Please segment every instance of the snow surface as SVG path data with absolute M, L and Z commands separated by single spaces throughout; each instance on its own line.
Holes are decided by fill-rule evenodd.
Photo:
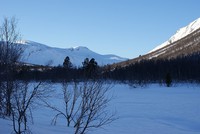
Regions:
M 137 88 L 133 88 L 127 85 L 121 84 L 116 84 L 111 91 L 114 97 L 108 106 L 111 111 L 116 109 L 118 119 L 102 129 L 100 128 L 89 132 L 89 134 L 200 134 L 200 89 L 198 85 L 186 84 L 176 86 L 168 88 L 163 86 L 160 86 L 156 84 L 150 85 L 144 88 L 139 87 Z M 41 107 L 37 107 L 33 112 L 34 120 L 34 124 L 29 124 L 31 130 L 33 134 L 67 134 L 65 133 L 73 134 L 73 128 L 69 128 L 65 127 L 65 123 L 66 123 L 63 119 L 59 119 L 56 126 L 50 125 L 52 119 L 55 114 L 54 112 L 48 109 Z M 0 119 L 0 134 L 8 134 L 12 132 L 12 123 L 9 121 L 4 119 Z M 62 107 L 63 103 L 59 99 L 59 95 L 50 101 L 59 107 Z M 61 92 L 59 89 L 61 84 L 56 84 L 55 87 L 57 93 Z
M 89 58 L 89 59 L 93 58 L 97 61 L 98 65 L 103 65 L 115 63 L 127 60 L 127 58 L 123 58 L 115 55 L 101 55 L 90 50 L 86 47 L 81 46 L 72 48 L 68 48 L 64 49 L 60 48 L 55 48 L 47 46 L 46 45 L 31 41 L 22 41 L 20 42 L 24 48 L 24 53 L 22 58 L 22 62 L 40 65 L 48 65 L 55 66 L 62 65 L 64 60 L 66 56 L 69 56 L 70 60 L 74 66 L 82 66 L 82 62 L 83 62 L 85 58 Z
M 149 52 L 149 53 L 157 50 L 166 46 L 167 46 L 167 45 L 179 40 L 184 37 L 188 35 L 196 30 L 200 28 L 200 18 L 196 19 L 196 20 L 192 22 L 188 25 L 180 29 L 175 33 L 177 34 L 175 34 L 171 37 L 170 38 L 170 39 L 160 45 L 159 45 Z

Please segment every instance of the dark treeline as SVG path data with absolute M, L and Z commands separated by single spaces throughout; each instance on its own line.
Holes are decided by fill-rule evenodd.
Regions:
M 65 68 L 61 66 L 55 67 L 48 67 L 45 69 L 32 69 L 32 70 L 27 66 L 23 66 L 23 69 L 16 73 L 15 78 L 18 79 L 22 80 L 26 80 L 47 81 L 52 81 L 58 82 L 64 80 L 70 81 L 78 79 L 82 79 L 83 75 L 84 77 L 84 73 L 83 69 L 72 68 L 66 69 Z
M 81 81 L 89 79 L 98 79 L 100 76 L 100 68 L 94 58 L 90 59 L 86 58 L 83 62 L 82 65 L 83 66 L 78 68 L 74 67 L 70 61 L 69 57 L 66 57 L 66 58 L 63 63 L 63 66 L 52 67 L 48 66 L 44 66 L 34 65 L 36 66 L 29 65 L 25 65 L 19 64 L 13 71 L 12 76 L 13 74 L 13 79 L 18 80 L 38 81 L 45 81 L 60 82 L 64 80 L 67 81 Z M 1 65 L 0 68 L 0 72 L 1 72 L 0 76 L 1 80 L 4 80 L 6 73 L 3 73 L 6 71 L 2 71 L 6 68 L 5 67 Z
M 195 82 L 200 82 L 200 53 L 195 53 L 195 54 L 179 57 L 175 59 L 165 60 L 164 59 L 160 60 L 144 60 L 128 66 L 120 68 L 118 67 L 113 70 L 114 71 L 106 71 L 106 73 L 104 73 L 104 77 L 107 78 L 115 80 L 124 81 L 134 81 L 155 82 L 165 82 L 167 78 L 168 79 L 172 79 L 173 81 L 182 82 L 186 81 Z
M 150 82 L 164 82 L 168 79 L 172 79 L 173 81 L 182 82 L 200 82 L 200 53 L 196 53 L 194 54 L 180 57 L 175 59 L 165 60 L 143 60 L 134 64 L 124 67 L 117 67 L 113 70 L 103 67 L 99 67 L 97 63 L 93 57 L 90 61 L 87 57 L 82 64 L 84 65 L 80 68 L 76 68 L 70 65 L 69 67 L 65 65 L 56 67 L 36 66 L 20 65 L 17 69 L 13 70 L 13 74 L 15 79 L 20 80 L 37 80 L 35 81 L 47 80 L 57 82 L 64 80 L 71 81 L 82 81 L 88 79 L 99 79 L 123 81 Z M 0 69 L 1 74 L 0 75 L 2 81 L 5 77 L 2 72 L 3 72 L 4 68 L 2 65 Z

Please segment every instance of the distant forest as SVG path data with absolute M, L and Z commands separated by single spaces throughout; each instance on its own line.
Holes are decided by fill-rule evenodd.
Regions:
M 178 57 L 174 59 L 169 59 L 147 60 L 143 60 L 134 64 L 124 67 L 119 68 L 117 67 L 112 71 L 107 71 L 104 73 L 104 77 L 109 79 L 123 81 L 136 81 L 143 82 L 141 81 L 148 82 L 163 82 L 170 77 L 171 80 L 178 82 L 200 82 L 200 52 L 196 53 L 185 56 Z
M 179 57 L 174 59 L 144 60 L 140 61 L 128 66 L 122 67 L 118 67 L 111 69 L 112 65 L 108 65 L 103 67 L 99 67 L 97 62 L 93 58 L 91 59 L 86 58 L 83 62 L 83 66 L 79 68 L 75 68 L 71 63 L 69 57 L 66 57 L 63 63 L 63 66 L 52 67 L 42 66 L 38 66 L 20 65 L 15 69 L 13 74 L 15 79 L 22 80 L 47 80 L 57 82 L 64 80 L 69 81 L 82 81 L 88 79 L 96 79 L 111 80 L 125 82 L 123 81 L 138 82 L 160 82 L 162 83 L 169 79 L 175 82 L 200 82 L 200 53 L 195 53 L 190 55 Z M 4 80 L 3 72 L 3 68 L 2 65 L 0 71 L 1 73 L 0 78 Z

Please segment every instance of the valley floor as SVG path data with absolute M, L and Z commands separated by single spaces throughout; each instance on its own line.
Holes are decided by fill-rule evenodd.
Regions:
M 108 109 L 116 111 L 116 115 L 118 119 L 103 128 L 94 129 L 88 133 L 91 134 L 200 134 L 200 86 L 192 84 L 187 84 L 177 85 L 169 88 L 162 86 L 156 84 L 150 85 L 144 88 L 140 87 L 136 88 L 131 88 L 130 86 L 122 84 L 116 84 L 111 90 L 113 96 Z M 69 128 L 65 127 L 66 122 L 61 119 L 58 121 L 56 126 L 51 126 L 51 121 L 55 113 L 52 111 L 43 107 L 38 107 L 33 111 L 34 121 L 33 125 L 29 125 L 31 130 L 33 134 L 60 134 L 73 133 L 73 128 Z M 8 121 L 9 120 L 0 119 L 0 134 L 8 134 L 12 132 L 12 122 Z M 59 101 L 57 96 L 56 99 L 50 101 L 55 103 L 58 106 L 62 106 L 62 102 Z

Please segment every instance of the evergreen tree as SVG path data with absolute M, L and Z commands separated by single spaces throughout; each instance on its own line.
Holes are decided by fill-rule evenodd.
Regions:
M 97 70 L 98 66 L 98 65 L 94 58 L 93 57 L 90 61 L 87 57 L 82 64 L 83 64 L 83 68 L 85 77 L 90 78 L 95 78 L 97 75 L 98 70 L 97 72 L 98 68 Z
M 82 62 L 83 68 L 84 70 L 87 69 L 87 68 L 89 64 L 89 58 L 85 58 L 84 62 Z
M 93 76 L 91 75 L 96 76 L 97 70 L 98 65 L 94 58 L 92 58 L 89 62 L 89 72 L 90 76 Z
M 63 66 L 65 69 L 69 69 L 72 68 L 72 64 L 69 57 L 68 56 L 64 59 Z

